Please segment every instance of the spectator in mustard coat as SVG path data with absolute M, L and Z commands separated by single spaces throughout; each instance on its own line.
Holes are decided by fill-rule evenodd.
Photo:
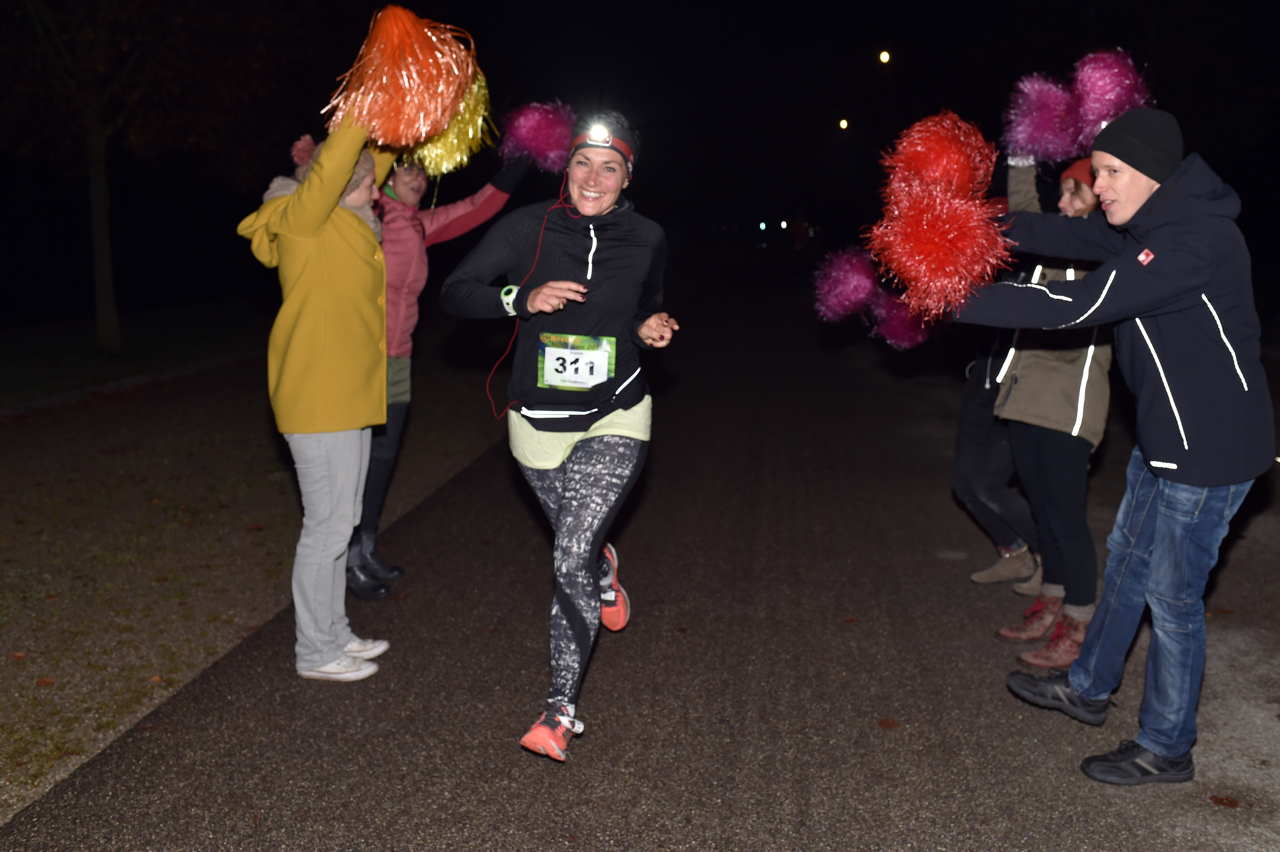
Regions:
M 393 154 L 366 152 L 366 130 L 346 123 L 317 148 L 307 136 L 294 145 L 295 176 L 275 178 L 265 195 L 262 207 L 239 224 L 238 233 L 250 239 L 253 253 L 262 264 L 278 269 L 284 298 L 269 339 L 268 386 L 275 419 L 293 454 L 304 507 L 303 527 L 295 557 L 292 585 L 296 614 L 296 666 L 301 677 L 343 681 L 360 680 L 378 671 L 373 659 L 389 649 L 387 641 L 362 639 L 352 633 L 345 612 L 345 567 L 348 539 L 359 520 L 370 445 L 370 427 L 386 422 L 386 276 L 378 221 L 371 209 L 380 182 L 392 166 Z

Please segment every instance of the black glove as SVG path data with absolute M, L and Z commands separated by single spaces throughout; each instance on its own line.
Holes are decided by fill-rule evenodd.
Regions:
M 495 188 L 510 195 L 520 183 L 528 169 L 530 164 L 530 157 L 526 155 L 520 155 L 505 164 L 502 169 L 488 182 Z

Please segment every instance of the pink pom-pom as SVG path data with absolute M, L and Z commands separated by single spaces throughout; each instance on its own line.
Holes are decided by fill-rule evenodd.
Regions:
M 1051 161 L 1078 158 L 1088 149 L 1080 147 L 1078 140 L 1078 126 L 1071 92 L 1063 86 L 1036 73 L 1022 78 L 1017 84 L 1004 117 L 1005 121 L 1004 145 L 1011 154 L 1033 156 L 1036 160 Z
M 870 257 L 864 250 L 854 247 L 831 253 L 820 264 L 814 276 L 817 312 L 822 319 L 829 322 L 836 322 L 863 309 L 871 295 L 878 289 L 876 271 Z
M 871 254 L 905 286 L 903 300 L 912 312 L 930 318 L 961 306 L 979 282 L 991 281 L 996 269 L 1008 265 L 1009 247 L 993 217 L 997 212 L 993 202 L 945 195 L 923 187 L 913 193 L 903 193 L 886 207 L 885 216 L 870 231 L 867 243 Z
M 317 146 L 314 140 L 310 134 L 305 134 L 292 144 L 291 151 L 291 156 L 296 166 L 303 167 L 307 165 L 314 157 Z
M 909 191 L 913 187 L 924 185 L 934 190 L 966 198 L 978 198 L 986 193 L 998 154 L 995 146 L 986 141 L 975 126 L 961 119 L 948 109 L 938 114 L 917 122 L 907 129 L 896 141 L 894 150 L 881 160 L 890 176 L 884 192 L 886 200 L 891 200 L 899 190 Z
M 1077 137 L 1081 152 L 1088 151 L 1096 136 L 1103 126 L 1133 108 L 1146 105 L 1150 99 L 1150 93 L 1144 79 L 1135 66 L 1129 54 L 1120 49 L 1091 53 L 1083 58 L 1075 65 L 1072 89 L 1077 117 Z
M 505 123 L 503 140 L 499 148 L 499 153 L 505 161 L 527 154 L 538 167 L 545 171 L 555 173 L 563 170 L 568 158 L 573 126 L 576 119 L 574 111 L 567 105 L 557 101 L 550 103 L 533 103 L 522 106 L 513 111 Z
M 900 351 L 912 348 L 922 343 L 932 335 L 933 323 L 913 315 L 908 306 L 883 290 L 877 288 L 870 301 L 870 308 L 876 322 L 871 334 L 884 340 L 895 349 Z

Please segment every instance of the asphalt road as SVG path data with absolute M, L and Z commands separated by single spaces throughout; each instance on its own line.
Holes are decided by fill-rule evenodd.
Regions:
M 671 349 L 649 359 L 656 425 L 647 468 L 613 534 L 635 611 L 630 627 L 599 640 L 578 709 L 586 728 L 563 765 L 522 751 L 516 742 L 536 716 L 547 680 L 546 621 L 551 594 L 549 531 L 503 446 L 493 448 L 383 533 L 383 548 L 410 571 L 386 603 L 348 606 L 357 633 L 391 640 L 379 674 L 355 685 L 308 682 L 293 674 L 291 609 L 280 613 L 126 734 L 0 830 L 0 850 L 173 850 L 684 849 L 717 850 L 1280 849 L 1280 634 L 1275 556 L 1280 530 L 1274 471 L 1260 481 L 1239 519 L 1209 597 L 1209 650 L 1195 782 L 1124 790 L 1090 782 L 1078 762 L 1135 735 L 1146 638 L 1138 639 L 1106 726 L 1095 729 L 1021 703 L 1003 688 L 1018 648 L 995 641 L 994 629 L 1015 620 L 1026 599 L 967 580 L 994 552 L 947 490 L 963 349 L 937 342 L 902 356 L 863 339 L 864 331 L 820 329 L 790 260 L 760 254 L 760 261 L 708 258 L 673 289 L 672 310 L 684 326 Z M 1121 495 L 1130 439 L 1119 410 L 1091 481 L 1090 519 L 1100 546 Z

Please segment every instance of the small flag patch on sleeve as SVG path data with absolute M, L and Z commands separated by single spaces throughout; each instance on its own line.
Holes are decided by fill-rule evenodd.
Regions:
M 1149 264 L 1152 259 L 1154 259 L 1155 254 L 1149 250 L 1151 249 L 1144 248 L 1144 250 L 1139 254 L 1137 258 L 1141 264 L 1145 266 Z

